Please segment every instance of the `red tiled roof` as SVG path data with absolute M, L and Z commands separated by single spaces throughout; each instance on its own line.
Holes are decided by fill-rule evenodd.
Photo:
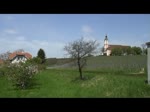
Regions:
M 13 52 L 15 53 L 11 53 L 9 56 L 10 61 L 12 59 L 18 55 L 23 55 L 28 59 L 32 58 L 32 55 L 30 53 L 24 52 Z
M 115 48 L 126 48 L 131 46 L 118 45 L 109 45 L 107 49 L 107 50 L 111 50 Z

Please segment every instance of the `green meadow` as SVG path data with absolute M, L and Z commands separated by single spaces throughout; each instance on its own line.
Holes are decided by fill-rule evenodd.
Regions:
M 16 89 L 12 85 L 11 81 L 8 80 L 6 76 L 0 76 L 0 97 L 5 98 L 135 98 L 139 97 L 144 98 L 150 97 L 150 85 L 146 84 L 145 81 L 147 78 L 146 66 L 147 62 L 147 57 L 145 56 L 115 56 L 107 57 L 103 56 L 100 56 L 96 57 L 91 57 L 88 59 L 87 66 L 84 68 L 83 72 L 83 76 L 85 77 L 85 80 L 80 80 L 78 70 L 74 67 L 70 65 L 70 61 L 64 61 L 64 64 L 68 63 L 68 66 L 63 66 L 55 68 L 50 68 L 41 72 L 37 74 L 36 75 L 34 79 L 34 85 L 32 88 L 24 90 L 20 90 Z M 61 59 L 61 64 L 59 64 L 60 59 L 54 60 L 52 65 L 51 63 L 50 66 L 63 65 Z

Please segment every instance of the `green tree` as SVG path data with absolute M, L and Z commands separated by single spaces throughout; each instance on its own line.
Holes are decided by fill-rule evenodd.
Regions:
M 124 53 L 123 52 L 122 48 L 114 48 L 113 50 L 112 48 L 111 55 L 116 56 L 120 56 Z
M 141 55 L 142 53 L 142 49 L 139 47 L 134 46 L 133 48 L 132 46 L 132 54 L 135 55 Z
M 127 55 L 129 55 L 133 52 L 132 51 L 131 47 L 127 47 L 126 50 Z
M 42 60 L 41 64 L 45 63 L 46 61 L 45 57 L 46 59 L 45 53 L 43 49 L 39 49 L 38 54 L 37 52 L 37 57 L 41 59 Z
M 33 57 L 33 58 L 26 61 L 26 63 L 39 64 L 43 63 L 42 62 L 42 59 L 38 57 Z

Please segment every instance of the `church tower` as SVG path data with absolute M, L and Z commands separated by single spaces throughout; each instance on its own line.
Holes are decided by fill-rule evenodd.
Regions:
M 104 52 L 106 52 L 106 50 L 108 47 L 108 39 L 106 34 L 104 41 Z

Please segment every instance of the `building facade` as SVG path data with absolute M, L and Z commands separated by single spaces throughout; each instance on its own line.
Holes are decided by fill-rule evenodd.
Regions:
M 103 51 L 102 55 L 110 56 L 111 54 L 112 49 L 117 48 L 126 48 L 131 46 L 119 45 L 109 45 L 108 38 L 106 34 L 104 41 L 104 44 Z
M 21 62 L 25 63 L 25 61 L 32 58 L 32 55 L 30 53 L 24 52 L 13 52 L 15 53 L 12 53 L 9 55 L 9 59 L 11 63 L 17 63 Z

